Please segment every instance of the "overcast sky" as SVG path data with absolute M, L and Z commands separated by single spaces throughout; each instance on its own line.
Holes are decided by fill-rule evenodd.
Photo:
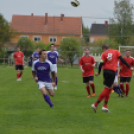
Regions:
M 71 16 L 84 17 L 83 21 L 85 25 L 90 27 L 91 23 L 105 23 L 103 22 L 107 19 L 97 19 L 85 18 L 86 17 L 105 18 L 109 18 L 113 17 L 114 5 L 114 0 L 80 0 L 80 6 L 76 8 L 71 6 L 70 1 L 72 0 L 0 0 L 0 13 L 3 14 L 4 18 L 10 22 L 11 22 L 13 13 L 14 14 L 25 15 L 31 15 L 32 12 L 35 15 L 45 15 L 45 13 L 48 13 L 49 16 L 60 16 L 60 14 L 65 14 L 65 16 Z M 130 2 L 134 4 L 134 0 L 130 0 L 132 1 Z

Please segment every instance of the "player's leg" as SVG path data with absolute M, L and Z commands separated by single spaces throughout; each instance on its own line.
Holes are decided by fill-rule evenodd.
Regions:
M 15 65 L 16 74 L 17 78 L 17 81 L 19 81 L 19 69 L 18 65 Z
M 108 112 L 107 105 L 107 104 L 109 100 L 110 94 L 112 90 L 112 86 L 115 78 L 115 72 L 113 71 L 108 70 L 104 70 L 103 72 L 104 82 L 105 87 L 104 90 L 103 90 L 98 98 L 98 100 L 93 104 L 91 106 L 94 110 L 95 112 L 96 110 L 96 109 L 99 103 L 105 98 L 105 100 L 104 104 L 102 108 L 102 110 Z
M 126 97 L 128 97 L 128 94 L 130 89 L 130 85 L 129 84 L 131 80 L 131 77 L 127 77 L 126 80 Z
M 122 92 L 122 94 L 123 96 L 126 92 L 124 88 L 124 83 L 126 82 L 126 78 L 124 77 L 120 77 L 120 88 Z
M 86 89 L 88 93 L 88 96 L 86 97 L 91 97 L 90 89 L 89 84 L 89 82 L 87 82 L 86 85 Z
M 50 108 L 54 107 L 53 106 L 53 105 L 49 96 L 47 93 L 45 86 L 45 83 L 43 82 L 38 82 L 38 84 L 39 88 L 43 95 L 45 101 L 49 104 Z
M 57 64 L 53 64 L 54 69 L 56 77 L 56 84 L 54 88 L 56 91 L 57 89 L 58 78 L 57 75 Z
M 91 87 L 93 92 L 92 96 L 95 96 L 95 87 L 94 83 L 93 79 L 94 81 L 94 76 L 90 76 L 89 79 L 89 83 Z
M 89 98 L 91 96 L 90 92 L 89 81 L 89 77 L 83 77 L 83 83 L 85 83 L 86 88 L 88 95 Z
M 19 75 L 20 79 L 23 73 L 24 68 L 23 65 L 20 65 L 20 71 Z
M 118 78 L 119 77 L 115 76 L 114 84 L 113 85 L 113 89 L 119 96 L 120 97 L 121 96 L 120 87 L 118 84 Z

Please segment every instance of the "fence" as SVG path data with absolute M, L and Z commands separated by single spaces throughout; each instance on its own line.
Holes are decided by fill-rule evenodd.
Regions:
M 0 65 L 5 66 L 11 66 L 11 68 L 14 64 L 14 60 L 13 57 L 10 56 L 9 58 L 0 58 Z M 64 61 L 64 63 L 58 62 L 58 66 L 61 67 L 66 67 L 71 66 L 70 62 L 68 57 L 59 57 L 62 58 Z M 78 66 L 79 60 L 81 57 L 80 53 L 79 56 L 76 56 L 76 54 L 73 58 L 73 66 Z M 31 66 L 32 63 L 30 62 L 32 62 L 29 56 L 28 58 L 24 58 L 25 66 L 26 67 Z M 93 56 L 97 64 L 100 60 L 100 54 L 93 54 L 95 55 L 91 54 L 89 54 Z M 70 53 L 75 53 L 73 51 Z

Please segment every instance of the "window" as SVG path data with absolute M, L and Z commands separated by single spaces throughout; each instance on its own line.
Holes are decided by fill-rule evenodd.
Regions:
M 90 38 L 90 43 L 93 43 L 94 42 L 94 38 Z
M 37 42 L 41 41 L 41 37 L 39 36 L 34 36 L 33 39 L 36 43 Z
M 28 38 L 30 36 L 26 35 L 22 35 L 19 37 L 24 38 Z
M 57 42 L 57 37 L 49 37 L 49 42 L 53 43 Z

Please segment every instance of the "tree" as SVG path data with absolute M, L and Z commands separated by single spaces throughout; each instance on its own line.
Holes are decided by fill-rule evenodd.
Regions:
M 2 14 L 0 14 L 0 52 L 3 51 L 3 48 L 5 44 L 6 43 L 10 42 L 10 41 L 13 36 L 12 30 L 10 29 L 10 25 L 4 18 Z
M 22 51 L 24 52 L 25 56 L 30 56 L 32 53 L 34 49 L 34 46 L 30 39 L 28 38 L 21 37 L 18 41 L 17 44 L 17 48 L 19 46 Z
M 84 26 L 84 23 L 83 26 L 83 36 L 86 42 L 89 42 L 89 28 Z
M 46 51 L 50 50 L 50 45 L 52 44 L 48 43 L 50 44 L 46 44 L 42 42 L 39 42 L 34 44 L 35 47 L 39 47 L 41 49 L 45 49 Z
M 104 44 L 108 44 L 109 45 L 111 49 L 117 49 L 118 51 L 120 44 L 118 42 L 113 39 L 106 39 L 104 40 L 100 39 L 98 40 L 93 43 L 94 49 L 89 50 L 93 53 L 100 54 L 102 53 L 102 47 Z
M 80 42 L 76 39 L 72 37 L 67 37 L 69 38 L 65 38 L 62 42 L 61 40 L 60 47 L 60 52 L 61 56 L 68 59 L 72 67 L 73 65 L 73 63 L 76 58 L 80 55 Z
M 128 37 L 133 35 L 134 28 L 133 23 L 133 18 L 132 20 L 134 7 L 130 2 L 130 0 L 123 0 L 121 1 L 115 1 L 114 14 L 115 19 L 110 19 L 110 21 L 111 25 L 109 26 L 108 31 L 109 38 L 113 38 L 119 43 L 121 43 L 121 45 L 126 45 L 126 41 Z

